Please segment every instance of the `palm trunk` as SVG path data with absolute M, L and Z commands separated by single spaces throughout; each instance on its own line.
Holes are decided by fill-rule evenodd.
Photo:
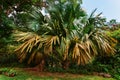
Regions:
M 41 72 L 44 71 L 45 65 L 45 60 L 43 58 L 40 63 L 40 65 L 39 63 L 36 67 L 40 73 Z

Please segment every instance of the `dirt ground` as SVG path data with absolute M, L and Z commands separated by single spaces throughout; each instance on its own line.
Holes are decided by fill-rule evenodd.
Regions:
M 60 78 L 69 77 L 73 78 L 85 76 L 81 74 L 78 74 L 66 73 L 52 72 L 40 72 L 33 68 L 24 68 L 23 70 L 30 74 L 42 77 L 48 76 L 49 77 L 59 77 Z
M 22 70 L 28 73 L 29 74 L 42 77 L 54 77 L 63 78 L 67 77 L 72 78 L 76 78 L 85 76 L 87 75 L 81 74 L 77 74 L 67 73 L 53 72 L 45 72 L 47 71 L 43 72 L 38 71 L 38 69 L 36 68 L 17 68 L 17 70 Z M 93 74 L 88 75 L 91 76 L 98 76 L 107 78 L 111 78 L 111 75 L 104 73 L 93 72 Z

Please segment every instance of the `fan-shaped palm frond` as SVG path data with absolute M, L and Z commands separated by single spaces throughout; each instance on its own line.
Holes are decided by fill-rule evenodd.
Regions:
M 96 44 L 98 52 L 97 50 L 97 52 L 101 54 L 99 55 L 105 56 L 109 56 L 115 54 L 115 49 L 114 49 L 116 41 L 117 40 L 115 40 L 112 38 L 106 35 L 105 34 L 105 33 L 95 32 L 97 33 L 95 33 L 92 35 L 92 39 L 94 43 L 95 44 Z
M 20 41 L 25 42 L 19 46 L 15 51 L 17 54 L 20 60 L 21 63 L 25 58 L 26 58 L 28 54 L 31 54 L 30 59 L 29 57 L 28 63 L 29 63 L 33 60 L 36 55 L 38 55 L 38 53 L 39 53 L 41 48 L 42 48 L 44 41 L 44 39 L 36 34 L 30 33 L 23 33 L 21 38 L 18 39 L 18 41 Z M 15 35 L 19 37 L 22 35 L 20 34 L 21 35 Z
M 45 55 L 46 54 L 53 53 L 53 49 L 55 46 L 60 44 L 60 41 L 58 36 L 47 36 L 46 41 L 45 39 L 44 50 Z
M 28 55 L 30 55 L 28 62 L 29 63 L 39 57 L 40 58 L 42 58 L 44 54 L 45 55 L 50 55 L 48 54 L 53 53 L 54 46 L 58 45 L 56 46 L 60 45 L 60 41 L 58 36 L 50 36 L 52 35 L 48 36 L 49 35 L 42 37 L 36 34 L 28 32 L 29 33 L 23 33 L 22 31 L 22 34 L 18 35 L 15 36 L 20 37 L 20 36 L 22 37 L 17 40 L 17 41 L 21 42 L 19 41 L 25 42 L 21 44 L 15 51 L 17 54 L 20 60 L 21 63 L 27 56 Z

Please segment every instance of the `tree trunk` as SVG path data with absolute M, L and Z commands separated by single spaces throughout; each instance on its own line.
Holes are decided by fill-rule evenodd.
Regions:
M 36 67 L 40 73 L 41 72 L 44 71 L 45 64 L 45 60 L 43 58 L 40 63 L 40 65 L 39 63 Z

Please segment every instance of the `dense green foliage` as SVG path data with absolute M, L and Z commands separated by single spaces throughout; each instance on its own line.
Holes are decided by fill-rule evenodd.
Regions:
M 107 34 L 111 36 L 116 39 L 117 39 L 118 42 L 116 46 L 116 51 L 117 49 L 116 55 L 109 59 L 110 61 L 109 65 L 108 63 L 109 67 L 111 64 L 113 69 L 111 73 L 112 75 L 113 73 L 115 78 L 116 76 L 116 79 L 120 79 L 120 30 L 119 25 L 117 30 L 108 31 Z

